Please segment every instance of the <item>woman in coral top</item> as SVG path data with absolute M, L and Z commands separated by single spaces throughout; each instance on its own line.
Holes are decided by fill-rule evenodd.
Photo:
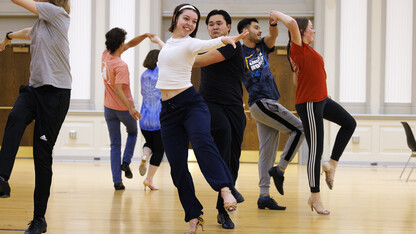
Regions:
M 330 160 L 323 165 L 323 170 L 326 175 L 326 182 L 329 188 L 332 189 L 334 181 L 335 170 L 338 162 L 344 150 L 356 127 L 356 123 L 353 117 L 341 106 L 330 98 L 327 93 L 326 76 L 323 59 L 321 55 L 314 50 L 310 45 L 314 42 L 314 36 L 315 32 L 312 23 L 309 19 L 301 17 L 294 19 L 278 11 L 273 11 L 271 14 L 276 23 L 279 19 L 289 30 L 288 57 L 291 67 L 294 72 L 294 82 L 297 87 L 295 104 L 297 112 L 301 118 L 309 148 L 309 154 L 307 171 L 311 195 L 308 201 L 309 206 L 319 214 L 325 215 L 329 215 L 330 211 L 325 209 L 321 201 L 320 194 L 320 169 L 323 150 L 324 133 L 323 118 L 341 126 L 338 132 L 331 155 Z

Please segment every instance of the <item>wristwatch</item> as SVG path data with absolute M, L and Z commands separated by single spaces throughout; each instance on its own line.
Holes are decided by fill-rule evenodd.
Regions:
M 13 39 L 9 37 L 9 34 L 14 33 L 11 31 L 6 33 L 6 37 L 8 40 L 12 40 Z

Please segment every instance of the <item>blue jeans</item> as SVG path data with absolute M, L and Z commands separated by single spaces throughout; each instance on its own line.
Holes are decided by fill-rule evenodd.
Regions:
M 129 111 L 119 111 L 115 110 L 105 107 L 104 112 L 105 119 L 107 124 L 110 138 L 111 145 L 111 149 L 110 154 L 112 175 L 114 183 L 122 183 L 121 172 L 121 141 L 120 122 L 124 124 L 126 128 L 128 135 L 124 151 L 123 158 L 123 162 L 130 164 L 133 155 L 138 133 L 137 122 L 130 114 Z

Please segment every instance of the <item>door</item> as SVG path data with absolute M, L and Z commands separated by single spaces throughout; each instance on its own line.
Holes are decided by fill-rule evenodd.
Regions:
M 2 91 L 0 93 L 0 144 L 2 144 L 5 126 L 7 121 L 8 116 L 19 93 L 19 87 L 22 85 L 29 85 L 30 67 L 30 54 L 29 50 L 30 48 L 28 44 L 14 44 L 11 46 L 6 47 L 6 50 L 0 53 L 0 82 Z M 21 141 L 18 156 L 28 157 L 32 157 L 33 137 L 33 131 L 34 123 L 32 122 L 27 128 Z

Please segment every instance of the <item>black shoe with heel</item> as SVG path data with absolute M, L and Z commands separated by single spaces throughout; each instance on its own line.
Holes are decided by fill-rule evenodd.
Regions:
M 222 228 L 227 229 L 234 229 L 234 224 L 227 213 L 219 213 L 217 216 L 217 220 L 218 224 L 221 224 Z
M 6 198 L 10 197 L 10 187 L 8 183 L 9 182 L 4 179 L 4 178 L 0 176 L 0 198 Z
M 123 183 L 121 182 L 119 183 L 114 183 L 114 186 L 115 190 L 125 190 L 125 187 Z
M 232 195 L 233 195 L 237 202 L 237 203 L 241 203 L 245 201 L 244 197 L 242 195 L 239 191 L 236 190 L 236 188 L 232 188 L 231 191 Z
M 284 210 L 287 208 L 283 206 L 279 206 L 276 201 L 272 198 L 262 198 L 260 197 L 257 202 L 257 204 L 259 209 L 263 209 L 267 208 L 271 210 Z
M 47 224 L 45 218 L 41 217 L 34 217 L 34 219 L 28 224 L 30 224 L 28 229 L 23 233 L 25 234 L 37 234 L 46 233 L 47 229 Z
M 268 170 L 269 175 L 273 178 L 276 188 L 281 195 L 284 195 L 283 184 L 284 180 L 284 176 L 280 175 L 277 170 L 279 170 L 280 169 L 276 166 L 277 167 L 273 167 Z
M 123 162 L 121 166 L 121 170 L 125 172 L 125 177 L 130 179 L 133 178 L 133 175 L 131 170 L 129 166 L 130 165 L 125 162 Z

